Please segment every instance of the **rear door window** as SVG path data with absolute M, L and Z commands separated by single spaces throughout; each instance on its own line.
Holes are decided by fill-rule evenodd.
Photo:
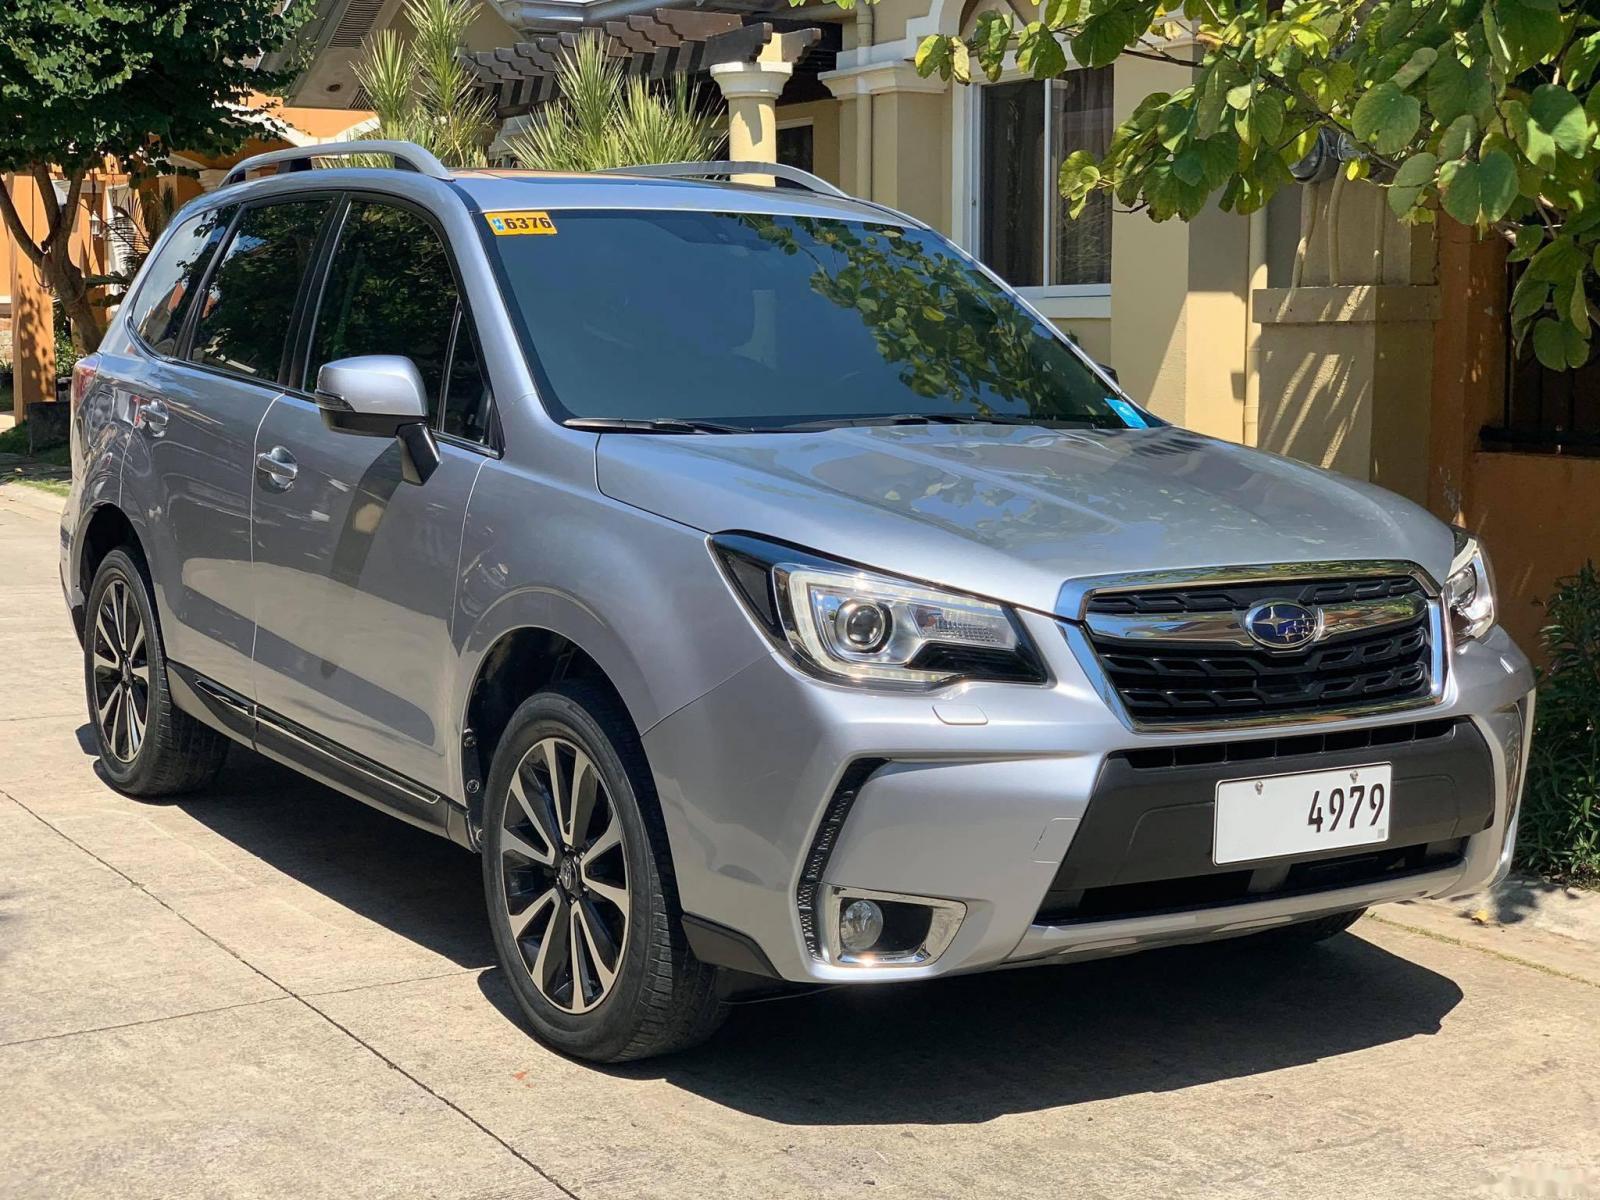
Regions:
M 351 205 L 331 261 L 315 325 L 305 385 L 314 386 L 319 367 L 331 361 L 364 355 L 399 355 L 411 358 L 421 376 L 427 393 L 429 424 L 438 427 L 460 301 L 445 245 L 431 224 L 409 209 L 376 201 L 356 200 Z M 470 336 L 459 339 L 458 360 L 465 356 L 475 370 L 476 354 L 467 352 Z M 463 312 L 459 318 L 463 326 L 469 324 Z
M 141 339 L 156 353 L 170 355 L 176 352 L 178 338 L 197 284 L 221 240 L 235 209 L 231 206 L 199 213 L 179 222 L 166 243 L 148 265 L 128 313 L 129 323 Z
M 311 261 L 324 220 L 332 207 L 332 198 L 317 197 L 250 208 L 242 216 L 208 284 L 197 321 L 190 357 L 197 363 L 249 377 L 273 380 L 278 378 L 304 274 Z

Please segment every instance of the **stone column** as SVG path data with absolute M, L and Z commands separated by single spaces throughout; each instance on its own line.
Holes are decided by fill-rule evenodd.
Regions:
M 728 62 L 712 64 L 708 71 L 727 101 L 729 116 L 729 157 L 735 161 L 777 163 L 776 101 L 793 73 L 793 63 L 759 60 L 755 62 Z M 771 186 L 776 181 L 767 175 L 739 175 L 733 181 Z

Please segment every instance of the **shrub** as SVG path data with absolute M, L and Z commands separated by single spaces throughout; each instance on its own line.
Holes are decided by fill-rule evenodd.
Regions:
M 1600 577 L 1592 560 L 1575 575 L 1559 580 L 1547 604 L 1548 621 L 1542 632 L 1550 664 L 1541 681 L 1519 839 L 1519 860 L 1525 868 L 1573 882 L 1600 882 Z

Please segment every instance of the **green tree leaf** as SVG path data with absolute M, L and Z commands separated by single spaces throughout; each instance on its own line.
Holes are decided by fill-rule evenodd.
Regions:
M 1402 89 L 1408 89 L 1425 75 L 1440 57 L 1438 51 L 1428 45 L 1416 49 L 1405 63 L 1394 73 L 1393 82 Z
M 1078 20 L 1081 8 L 1081 0 L 1046 0 L 1044 12 L 1044 24 L 1052 30 L 1060 30 Z
M 1469 114 L 1461 114 L 1446 130 L 1440 140 L 1439 149 L 1439 157 L 1446 160 L 1464 157 L 1476 140 L 1477 132 L 1477 124 L 1475 118 Z
M 1407 147 L 1420 128 L 1421 104 L 1416 98 L 1407 94 L 1391 81 L 1379 84 L 1371 89 L 1357 102 L 1352 115 L 1352 128 L 1357 138 L 1371 146 L 1377 153 L 1385 155 L 1397 154 Z
M 1452 54 L 1446 54 L 1438 59 L 1428 74 L 1426 94 L 1429 107 L 1438 123 L 1449 125 L 1461 116 L 1471 114 L 1481 123 L 1493 112 L 1494 87 L 1485 63 L 1476 61 L 1470 68 Z
M 1435 155 L 1428 153 L 1419 153 L 1410 157 L 1401 165 L 1388 189 L 1388 202 L 1391 209 L 1397 216 L 1403 216 L 1413 208 L 1421 192 L 1434 181 L 1438 160 Z
M 1574 159 L 1582 158 L 1589 148 L 1591 141 L 1589 121 L 1578 98 L 1565 88 L 1550 83 L 1535 88 L 1528 106 L 1529 117 L 1552 141 L 1556 149 Z
M 951 77 L 952 49 L 953 39 L 946 35 L 927 35 L 919 45 L 913 60 L 914 66 L 918 73 L 925 77 L 936 74 L 948 81 Z
M 1033 22 L 1024 26 L 1019 37 L 1017 60 L 1018 66 L 1038 79 L 1050 78 L 1066 70 L 1067 62 L 1065 51 L 1055 32 L 1039 22 Z
M 1533 328 L 1533 337 L 1535 353 L 1541 364 L 1553 370 L 1564 370 L 1567 365 L 1566 340 L 1562 323 L 1553 318 L 1546 317 L 1538 320 Z
M 1126 9 L 1114 8 L 1090 17 L 1084 22 L 1081 32 L 1071 41 L 1073 56 L 1085 66 L 1094 67 L 1106 66 L 1113 62 L 1127 46 L 1138 38 L 1143 28 L 1138 19 Z
M 1517 178 L 1515 164 L 1508 154 L 1497 150 L 1486 154 L 1480 162 L 1451 163 L 1446 166 L 1453 169 L 1446 178 L 1445 170 L 1440 172 L 1440 182 L 1444 186 L 1443 205 L 1446 212 L 1463 224 L 1471 225 L 1491 223 L 1500 219 L 1517 198 Z
M 1011 13 L 988 10 L 978 16 L 971 42 L 971 46 L 986 77 L 992 81 L 998 81 L 1003 70 L 1004 60 L 1013 32 L 1014 21 Z

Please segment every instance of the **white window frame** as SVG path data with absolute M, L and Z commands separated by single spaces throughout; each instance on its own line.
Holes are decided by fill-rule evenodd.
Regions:
M 980 75 L 971 86 L 952 87 L 952 188 L 953 238 L 962 248 L 977 256 L 982 243 L 980 167 L 981 163 L 981 89 L 990 83 Z M 1049 319 L 1111 319 L 1111 284 L 1107 283 L 1020 287 L 1016 289 Z M 1008 51 L 998 83 L 1027 82 L 1032 76 L 1017 67 L 1014 51 Z M 1048 228 L 1054 182 L 1047 164 L 1044 175 L 1046 227 L 1040 231 L 1047 244 L 1054 231 Z M 1053 105 L 1045 104 L 1045 148 L 1049 151 Z

